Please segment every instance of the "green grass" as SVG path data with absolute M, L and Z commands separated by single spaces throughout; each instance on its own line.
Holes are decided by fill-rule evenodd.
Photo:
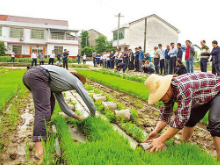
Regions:
M 22 78 L 24 73 L 25 73 L 25 70 L 17 70 L 15 71 L 14 71 L 0 75 L 0 83 L 1 81 L 0 88 L 1 93 L 0 98 L 0 112 L 2 112 L 2 111 L 7 104 L 13 96 L 15 96 L 18 90 L 21 86 L 23 86 Z
M 95 118 L 93 117 L 89 117 L 82 122 L 75 122 L 79 129 L 81 129 L 85 134 L 87 138 L 87 141 L 83 143 L 75 143 L 71 135 L 68 131 L 68 127 L 66 122 L 63 117 L 55 115 L 53 119 L 57 127 L 59 134 L 61 142 L 61 146 L 64 152 L 64 158 L 67 164 L 82 165 L 106 164 L 111 165 L 132 165 L 136 164 L 141 165 L 184 165 L 188 164 L 193 165 L 203 164 L 208 165 L 213 165 L 217 164 L 214 159 L 205 152 L 201 151 L 198 146 L 192 146 L 188 144 L 184 144 L 175 146 L 169 145 L 168 150 L 161 152 L 157 154 L 152 154 L 145 152 L 139 148 L 132 150 L 127 140 L 123 137 L 117 132 L 115 132 L 109 122 L 103 120 L 99 117 Z

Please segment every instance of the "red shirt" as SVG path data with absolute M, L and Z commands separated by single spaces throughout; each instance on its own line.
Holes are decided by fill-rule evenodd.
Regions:
M 185 58 L 187 61 L 189 58 L 189 53 L 190 47 L 189 45 L 186 49 L 186 53 Z

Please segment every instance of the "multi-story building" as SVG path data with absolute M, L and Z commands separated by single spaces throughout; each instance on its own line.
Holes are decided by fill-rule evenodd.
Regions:
M 15 53 L 17 57 L 29 57 L 33 50 L 37 50 L 38 53 L 42 51 L 47 55 L 48 55 L 54 50 L 56 54 L 62 54 L 64 49 L 69 50 L 70 57 L 75 58 L 78 52 L 78 38 L 77 36 L 78 30 L 69 29 L 68 25 L 68 21 L 62 20 L 45 19 L 39 18 L 24 17 L 16 16 L 4 15 L 0 15 L 0 41 L 4 41 L 7 49 L 7 54 Z
M 89 30 L 88 31 L 89 40 L 88 38 L 89 44 L 89 46 L 93 47 L 94 49 L 96 45 L 95 41 L 100 35 L 104 35 L 99 32 L 93 29 L 91 29 Z M 81 54 L 81 49 L 82 49 L 80 44 L 79 49 L 79 54 Z M 79 45 L 81 42 L 81 37 L 79 37 Z
M 179 30 L 158 16 L 154 14 L 134 21 L 120 27 L 119 32 L 119 48 L 121 48 L 121 50 L 133 49 L 134 51 L 134 48 L 140 46 L 144 49 L 145 29 L 146 29 L 146 48 L 145 52 L 153 53 L 154 46 L 156 46 L 160 43 L 162 44 L 165 49 L 166 45 L 171 43 L 172 42 L 177 43 L 178 41 L 178 35 L 180 32 Z M 113 46 L 117 47 L 117 30 L 119 29 L 115 29 L 114 31 L 113 29 Z M 145 27 L 146 24 L 146 28 Z

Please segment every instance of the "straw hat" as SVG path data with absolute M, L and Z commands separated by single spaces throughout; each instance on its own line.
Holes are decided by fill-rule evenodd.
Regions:
M 148 77 L 148 78 L 144 83 L 149 92 L 148 104 L 152 105 L 153 104 L 159 101 L 165 94 L 168 90 L 171 84 L 171 81 L 173 77 L 173 75 L 161 76 L 154 74 L 153 74 Z
M 78 73 L 76 72 L 78 71 L 72 70 L 69 72 L 79 78 L 79 80 L 83 83 L 81 84 L 85 84 L 86 83 L 86 79 L 82 74 Z

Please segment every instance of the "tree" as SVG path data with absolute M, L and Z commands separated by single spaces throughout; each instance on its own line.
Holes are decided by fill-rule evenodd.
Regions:
M 92 53 L 96 51 L 92 48 L 93 47 L 87 46 L 85 47 L 81 50 L 81 54 L 84 55 L 85 53 L 88 57 L 92 57 Z
M 89 36 L 88 31 L 82 31 L 81 36 L 81 44 L 80 42 L 82 49 L 87 46 L 89 46 Z
M 116 47 L 113 47 L 113 41 L 107 41 L 106 50 L 107 51 L 111 51 L 109 52 L 114 51 L 115 51 Z
M 96 47 L 95 47 L 97 51 L 97 53 L 103 53 L 101 52 L 106 51 L 107 45 L 108 42 L 106 37 L 104 35 L 100 35 L 95 41 L 96 43 Z
M 0 56 L 5 56 L 7 54 L 5 53 L 6 51 L 5 45 L 3 41 L 0 41 Z

